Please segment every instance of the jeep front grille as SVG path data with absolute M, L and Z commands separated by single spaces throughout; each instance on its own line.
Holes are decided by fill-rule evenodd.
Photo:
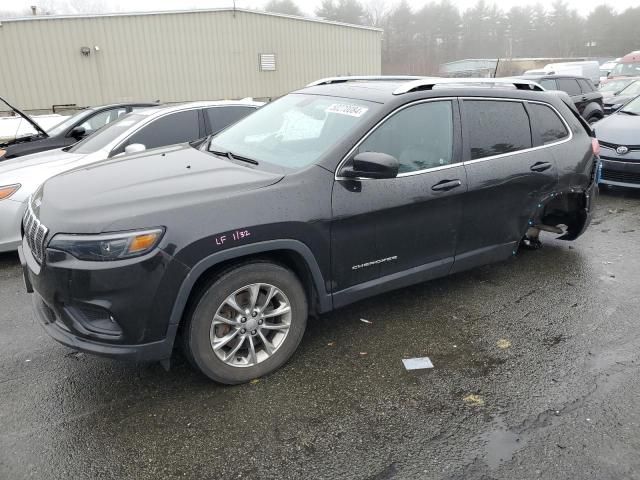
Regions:
M 43 261 L 45 249 L 45 243 L 47 239 L 48 229 L 37 219 L 30 202 L 23 218 L 23 226 L 24 236 L 31 251 L 35 259 L 40 263 Z

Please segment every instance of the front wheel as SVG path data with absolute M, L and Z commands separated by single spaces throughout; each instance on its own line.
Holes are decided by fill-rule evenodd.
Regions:
M 295 274 L 282 266 L 265 262 L 255 262 L 238 267 L 225 273 L 214 281 L 203 293 L 187 321 L 184 332 L 183 345 L 191 362 L 206 375 L 215 381 L 226 384 L 239 384 L 272 372 L 284 364 L 292 355 L 301 341 L 306 325 L 308 310 L 306 295 L 303 288 Z

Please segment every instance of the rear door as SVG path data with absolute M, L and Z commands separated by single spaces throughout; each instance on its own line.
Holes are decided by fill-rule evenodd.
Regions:
M 334 221 L 332 227 L 332 266 L 334 282 L 334 305 L 339 306 L 374 293 L 447 274 L 452 265 L 462 209 L 462 201 L 467 188 L 465 172 L 462 163 L 458 106 L 456 99 L 443 99 L 435 101 L 424 101 L 400 108 L 370 132 L 352 151 L 345 165 L 359 152 L 372 151 L 390 154 L 399 160 L 400 168 L 398 177 L 390 179 L 342 179 L 338 170 L 332 198 Z
M 465 197 L 460 234 L 453 271 L 457 271 L 508 257 L 517 246 L 525 232 L 529 221 L 541 199 L 552 193 L 557 183 L 558 174 L 554 158 L 548 150 L 533 148 L 539 140 L 533 137 L 526 102 L 518 100 L 465 98 L 462 102 L 462 117 L 465 166 L 468 182 L 468 192 Z
M 559 90 L 566 92 L 572 99 L 576 107 L 580 113 L 582 115 L 586 106 L 589 102 L 587 98 L 583 94 L 582 90 L 580 86 L 575 78 L 558 78 L 556 80 Z

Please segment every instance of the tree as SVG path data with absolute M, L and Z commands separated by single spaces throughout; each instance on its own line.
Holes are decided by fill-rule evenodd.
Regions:
M 316 11 L 316 16 L 329 20 L 353 24 L 361 24 L 366 23 L 364 8 L 358 0 L 337 0 L 337 2 L 333 0 L 323 0 L 322 4 Z
M 302 16 L 302 12 L 298 6 L 291 0 L 271 0 L 265 5 L 264 10 L 268 12 L 278 13 L 292 15 Z

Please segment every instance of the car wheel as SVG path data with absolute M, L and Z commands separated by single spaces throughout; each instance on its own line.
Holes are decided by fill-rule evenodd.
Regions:
M 307 299 L 304 289 L 295 274 L 282 266 L 265 262 L 256 262 L 240 266 L 223 274 L 206 288 L 189 317 L 183 333 L 183 346 L 190 361 L 207 376 L 215 381 L 226 384 L 240 384 L 270 373 L 282 366 L 292 355 L 298 346 L 305 330 L 308 312 Z

